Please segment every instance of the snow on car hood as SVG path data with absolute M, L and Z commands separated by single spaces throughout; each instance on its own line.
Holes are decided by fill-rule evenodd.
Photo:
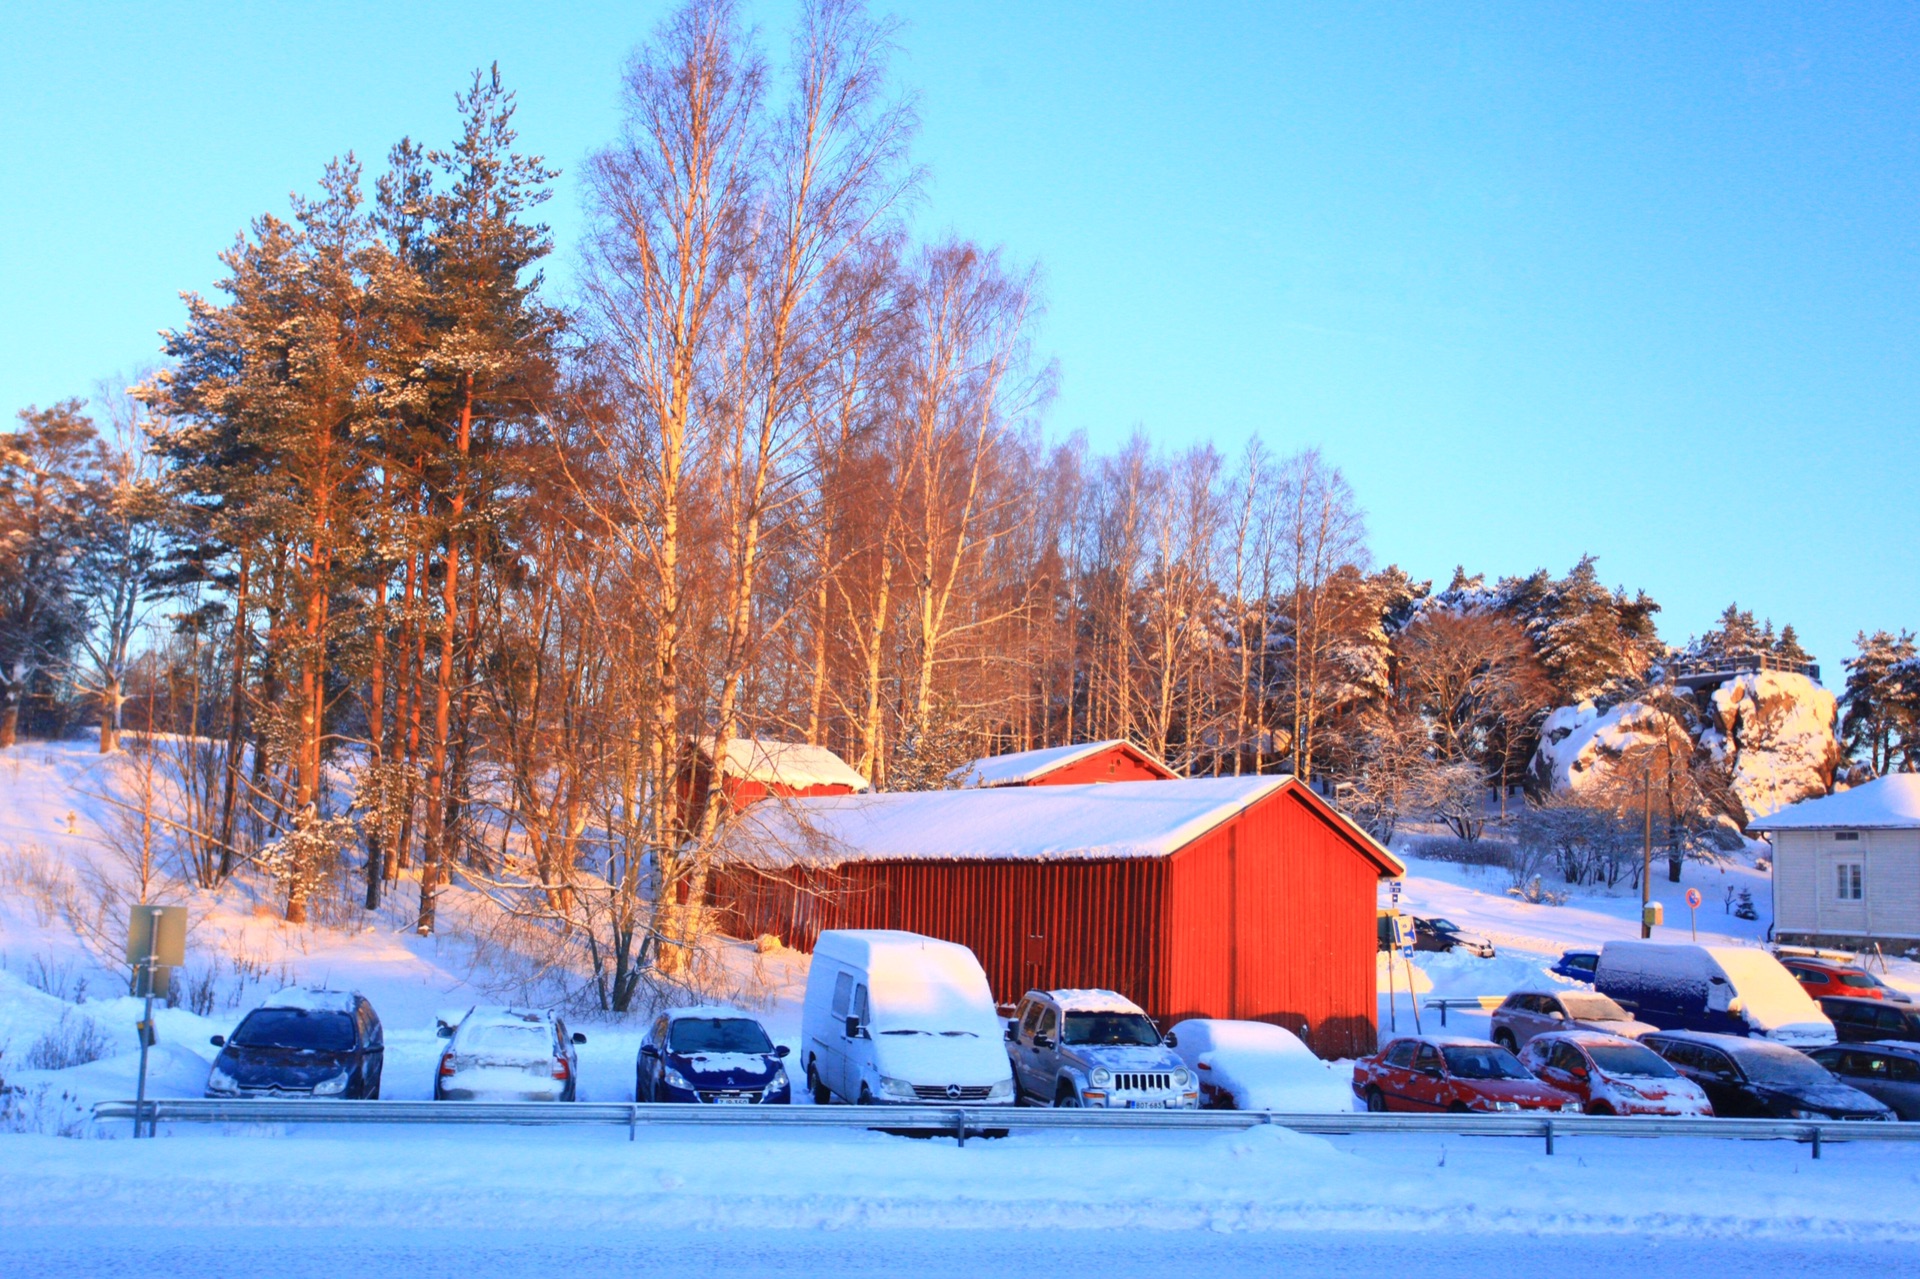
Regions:
M 762 1083 L 774 1074 L 778 1064 L 776 1058 L 750 1053 L 709 1053 L 669 1054 L 673 1065 L 696 1084 L 725 1086 Z
M 1065 1045 L 1060 1052 L 1062 1056 L 1091 1067 L 1096 1066 L 1116 1071 L 1141 1072 L 1161 1071 L 1170 1072 L 1184 1065 L 1178 1055 L 1163 1046 L 1131 1045 L 1075 1045 Z
M 873 1053 L 876 1066 L 882 1075 L 917 1084 L 958 1084 L 966 1086 L 987 1086 L 1011 1080 L 1011 1067 L 1003 1039 L 966 1034 L 884 1033 L 873 1034 Z

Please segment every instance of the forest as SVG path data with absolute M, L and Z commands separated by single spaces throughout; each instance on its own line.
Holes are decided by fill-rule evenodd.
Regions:
M 1174 452 L 1140 432 L 1111 452 L 1050 434 L 1039 266 L 961 237 L 918 238 L 913 99 L 893 80 L 891 24 L 849 0 L 808 0 L 777 53 L 724 0 L 694 0 L 673 13 L 626 65 L 620 133 L 588 160 L 586 242 L 559 247 L 540 218 L 557 170 L 517 147 L 515 97 L 495 66 L 465 85 L 444 146 L 400 139 L 374 174 L 351 153 L 325 164 L 312 191 L 254 219 L 219 256 L 224 274 L 212 296 L 191 296 L 150 369 L 49 407 L 26 407 L 0 443 L 0 747 L 98 722 L 102 752 L 132 733 L 165 757 L 178 807 L 167 834 L 204 887 L 250 867 L 272 876 L 289 922 L 344 885 L 370 910 L 405 884 L 424 934 L 454 876 L 580 939 L 605 1006 L 624 1010 L 642 977 L 696 939 L 719 805 L 688 821 L 673 786 L 689 750 L 750 737 L 827 745 L 881 789 L 931 788 L 977 755 L 1127 737 L 1186 774 L 1291 772 L 1322 787 L 1384 837 L 1404 813 L 1440 813 L 1464 838 L 1527 777 L 1545 718 L 1556 707 L 1651 696 L 1670 666 L 1734 656 L 1791 670 L 1811 661 L 1793 633 L 1730 606 L 1716 631 L 1677 648 L 1659 638 L 1653 599 L 1604 583 L 1594 560 L 1490 583 L 1462 570 L 1442 590 L 1373 559 L 1362 505 L 1328 452 L 1245 434 Z M 1844 744 L 1872 772 L 1914 768 L 1920 751 L 1920 670 L 1912 634 L 1880 632 L 1848 664 Z M 1711 769 L 1690 758 L 1689 811 L 1714 814 Z M 565 297 L 543 275 L 557 246 L 583 263 Z

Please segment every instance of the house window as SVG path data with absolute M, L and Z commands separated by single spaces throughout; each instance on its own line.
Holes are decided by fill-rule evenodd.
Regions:
M 1863 864 L 1856 862 L 1842 862 L 1836 864 L 1836 895 L 1838 899 L 1848 901 L 1861 900 L 1863 896 Z
M 1835 841 L 1852 842 L 1857 842 L 1860 837 L 1859 832 L 1855 831 L 1835 831 L 1834 836 Z

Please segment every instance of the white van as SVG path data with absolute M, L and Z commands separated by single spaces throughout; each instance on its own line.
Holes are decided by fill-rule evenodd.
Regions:
M 813 952 L 802 1016 L 802 1052 L 808 1088 L 815 1102 L 1013 1104 L 1015 1094 L 1011 1066 L 989 984 L 976 956 L 964 946 L 908 932 L 884 930 L 828 930 L 820 933 Z

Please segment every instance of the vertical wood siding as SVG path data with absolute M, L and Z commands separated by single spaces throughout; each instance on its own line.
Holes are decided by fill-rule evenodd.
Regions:
M 1169 774 L 1164 770 L 1153 767 L 1132 750 L 1116 745 L 1093 755 L 1073 762 L 1035 778 L 1025 785 L 1060 785 L 1113 782 L 1165 780 Z

